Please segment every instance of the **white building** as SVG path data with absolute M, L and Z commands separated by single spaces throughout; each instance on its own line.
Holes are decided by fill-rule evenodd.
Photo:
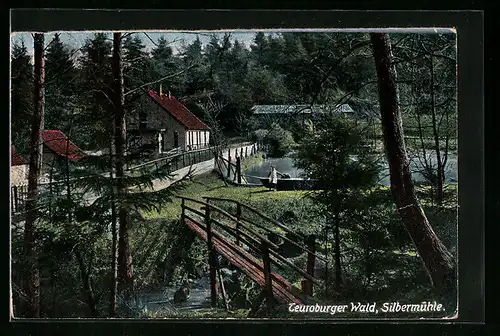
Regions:
M 138 117 L 130 117 L 127 121 L 128 143 L 130 148 L 137 148 L 143 146 L 148 146 L 158 154 L 176 148 L 183 150 L 193 150 L 208 147 L 210 142 L 210 128 L 197 117 L 185 106 L 174 97 L 168 94 L 157 93 L 151 90 L 147 90 L 139 99 L 139 112 Z
M 28 183 L 27 179 L 28 175 L 28 165 L 26 161 L 19 155 L 13 146 L 11 146 L 11 152 L 10 175 L 11 186 L 16 186 L 27 185 Z

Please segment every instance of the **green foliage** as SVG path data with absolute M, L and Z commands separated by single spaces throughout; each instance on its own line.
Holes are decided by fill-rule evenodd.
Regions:
M 76 125 L 71 125 L 73 122 L 73 115 L 77 109 L 77 77 L 78 73 L 74 61 L 74 57 L 75 51 L 69 49 L 60 39 L 60 34 L 55 34 L 54 38 L 49 42 L 46 52 L 46 56 L 45 69 L 46 73 L 45 100 L 45 129 L 61 129 L 67 136 L 70 129 L 74 129 Z
M 29 147 L 30 131 L 33 107 L 32 97 L 33 87 L 33 67 L 31 62 L 31 58 L 23 41 L 19 44 L 16 40 L 13 45 L 11 59 L 11 135 L 12 143 L 18 152 L 22 154 L 29 154 Z
M 373 186 L 377 183 L 380 168 L 376 160 L 363 145 L 365 131 L 354 121 L 338 115 L 327 115 L 311 135 L 303 142 L 299 148 L 297 166 L 305 171 L 304 176 L 315 181 L 322 189 L 316 193 L 316 199 L 327 204 L 330 210 L 337 209 L 345 209 L 349 202 L 349 196 L 352 192 Z
M 112 46 L 108 35 L 104 33 L 96 33 L 92 39 L 87 39 L 82 49 L 82 54 L 79 60 L 80 65 L 79 72 L 79 80 L 77 88 L 79 97 L 79 104 L 80 110 L 74 117 L 73 125 L 79 125 L 79 132 L 76 133 L 77 137 L 73 139 L 82 148 L 88 150 L 99 149 L 108 149 L 110 145 L 110 134 L 113 134 L 113 116 L 108 112 L 112 110 L 112 104 L 111 100 L 112 94 L 111 51 Z
M 273 124 L 264 139 L 264 143 L 268 144 L 271 147 L 269 155 L 275 157 L 281 157 L 287 154 L 293 150 L 296 146 L 293 136 L 291 132 L 282 128 L 282 127 L 277 124 Z

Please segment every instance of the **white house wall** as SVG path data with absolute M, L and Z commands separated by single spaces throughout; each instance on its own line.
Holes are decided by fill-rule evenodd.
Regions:
M 28 183 L 28 165 L 19 165 L 17 166 L 11 166 L 10 173 L 10 177 L 11 185 L 14 186 L 27 185 Z
M 192 147 L 192 149 L 196 149 L 203 148 L 209 145 L 209 131 L 201 130 L 194 130 L 190 131 L 186 131 L 187 145 Z

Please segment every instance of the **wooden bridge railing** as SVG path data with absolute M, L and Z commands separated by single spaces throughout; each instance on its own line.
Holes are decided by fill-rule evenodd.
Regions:
M 265 291 L 269 299 L 269 305 L 273 301 L 272 282 L 276 281 L 287 287 L 281 278 L 272 276 L 272 265 L 284 269 L 284 264 L 306 279 L 302 284 L 302 291 L 308 295 L 312 295 L 313 284 L 318 282 L 314 277 L 314 258 L 324 259 L 314 253 L 314 237 L 301 237 L 311 245 L 307 248 L 298 244 L 284 236 L 281 237 L 308 253 L 307 269 L 305 271 L 295 265 L 279 254 L 279 247 L 250 226 L 255 225 L 242 216 L 242 208 L 252 208 L 233 200 L 226 200 L 237 204 L 236 216 L 210 202 L 214 200 L 225 200 L 227 199 L 207 198 L 203 201 L 185 197 L 180 197 L 182 201 L 182 219 L 188 219 L 207 232 L 207 244 L 209 255 L 212 306 L 216 303 L 217 292 L 215 283 L 217 266 L 213 244 L 213 237 L 215 237 L 234 253 L 243 258 L 257 269 L 261 271 L 265 280 Z M 260 255 L 262 259 L 262 265 L 256 264 L 235 247 L 241 248 L 243 243 L 253 252 Z M 234 225 L 233 227 L 214 218 L 213 213 L 217 213 Z M 228 244 L 222 231 L 237 241 L 235 245 Z M 201 205 L 203 209 L 197 209 L 191 206 L 187 205 L 187 201 Z M 186 212 L 197 215 L 198 219 L 191 215 Z M 214 225 L 220 229 L 214 231 Z M 201 225 L 200 220 L 206 223 Z
M 245 222 L 280 238 L 298 248 L 304 253 L 307 253 L 307 266 L 306 275 L 300 272 L 307 279 L 302 284 L 302 290 L 307 294 L 312 295 L 313 291 L 313 283 L 316 282 L 314 278 L 314 269 L 315 259 L 321 260 L 326 262 L 325 258 L 320 256 L 315 253 L 315 236 L 313 235 L 306 236 L 289 229 L 288 227 L 281 223 L 258 211 L 247 205 L 233 199 L 213 197 L 203 197 L 208 200 L 226 202 L 236 204 L 236 216 L 239 221 L 237 223 Z M 243 216 L 243 208 L 255 214 L 263 219 L 266 223 L 270 223 L 286 232 L 297 240 L 296 242 L 285 235 L 282 235 L 263 225 L 259 224 L 252 220 Z M 300 245 L 297 241 L 303 242 Z
M 204 161 L 207 161 L 214 158 L 216 154 L 221 150 L 217 147 L 208 147 L 204 148 L 195 150 L 174 152 L 173 154 L 164 156 L 160 158 L 153 160 L 128 168 L 127 171 L 131 171 L 153 167 L 157 168 L 162 165 L 170 164 L 173 171 L 181 169 Z
M 28 187 L 25 185 L 20 185 L 18 186 L 14 185 L 12 186 L 11 187 L 11 212 L 14 213 L 19 213 L 24 211 L 25 205 L 27 199 L 27 195 Z
M 218 157 L 223 166 L 224 174 L 227 170 L 227 177 L 229 178 L 232 171 L 234 178 L 234 180 L 241 184 L 242 182 L 241 163 L 243 158 L 256 154 L 259 146 L 255 143 L 250 146 L 248 145 L 236 148 L 227 147 L 228 155 L 228 159 L 224 158 L 222 154 L 223 148 L 216 146 L 194 150 L 186 151 L 172 151 L 169 155 L 134 166 L 127 169 L 129 172 L 140 169 L 144 169 L 148 167 L 155 167 L 157 170 L 160 165 L 169 164 L 171 165 L 173 171 L 180 169 L 205 161 Z M 218 168 L 222 171 L 221 167 Z
M 249 146 L 245 146 L 245 150 L 242 146 L 239 150 L 236 148 L 228 148 L 227 159 L 220 155 L 220 159 L 223 164 L 224 171 L 220 171 L 221 174 L 225 174 L 228 179 L 231 177 L 231 173 L 233 173 L 233 182 L 237 182 L 238 184 L 242 184 L 242 159 L 256 154 L 258 150 L 258 145 L 255 143 L 250 146 L 250 151 Z

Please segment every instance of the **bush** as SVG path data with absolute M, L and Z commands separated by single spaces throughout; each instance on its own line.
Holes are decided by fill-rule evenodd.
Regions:
M 263 141 L 270 146 L 270 156 L 277 157 L 281 157 L 292 151 L 296 146 L 293 136 L 292 132 L 284 129 L 277 124 L 273 124 L 267 135 Z

